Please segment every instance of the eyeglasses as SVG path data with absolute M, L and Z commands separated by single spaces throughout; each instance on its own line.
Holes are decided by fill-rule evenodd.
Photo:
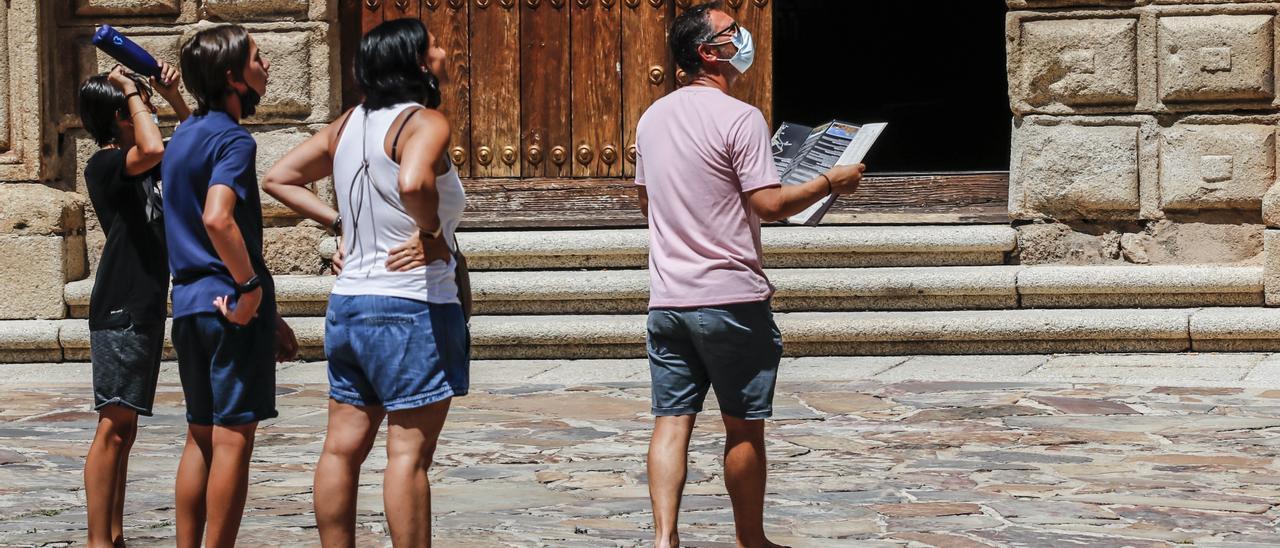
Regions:
M 702 42 L 703 44 L 712 45 L 722 45 L 729 42 L 729 41 L 716 42 L 716 39 L 723 36 L 727 36 L 731 38 L 737 34 L 739 30 L 739 26 L 737 22 L 733 22 L 729 26 L 722 30 L 715 33 Z

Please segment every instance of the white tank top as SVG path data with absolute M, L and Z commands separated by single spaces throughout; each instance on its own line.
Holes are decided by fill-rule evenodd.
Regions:
M 416 223 L 404 208 L 398 188 L 399 165 L 386 154 L 384 146 L 389 132 L 401 128 L 393 122 L 408 108 L 422 108 L 418 103 L 405 103 L 371 112 L 359 106 L 353 110 L 340 138 L 335 154 L 333 176 L 342 223 L 343 243 L 346 254 L 343 270 L 335 282 L 332 293 L 343 295 L 379 295 L 405 298 L 439 304 L 460 303 L 455 277 L 455 262 L 451 257 L 448 263 L 438 261 L 426 266 L 403 272 L 389 272 L 385 266 L 389 251 L 419 233 Z M 438 216 L 443 226 L 442 234 L 452 249 L 466 199 L 460 179 L 451 165 L 447 174 L 435 177 L 439 198 Z M 397 156 L 404 158 L 404 139 L 398 143 Z M 367 159 L 367 170 L 361 169 Z

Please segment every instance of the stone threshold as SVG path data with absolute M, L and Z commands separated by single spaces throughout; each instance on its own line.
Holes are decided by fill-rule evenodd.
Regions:
M 840 269 L 769 269 L 768 274 L 777 289 L 773 308 L 780 312 L 826 312 L 1064 308 L 1163 308 L 1225 306 L 1261 306 L 1264 300 L 1262 266 L 983 266 Z M 609 314 L 639 314 L 647 311 L 649 275 L 645 270 L 606 270 L 602 271 L 535 271 L 475 272 L 472 277 L 477 315 Z M 330 276 L 278 276 L 276 297 L 285 316 L 323 316 L 334 278 Z M 72 318 L 86 318 L 93 280 L 83 280 L 66 284 L 65 297 Z
M 1189 352 L 1280 352 L 1280 309 L 1253 307 L 1152 309 L 1056 309 L 977 311 L 879 312 L 817 312 L 776 314 L 789 356 L 831 356 L 952 354 Z M 476 316 L 471 329 L 474 358 L 480 359 L 644 358 L 645 315 Z M 86 320 L 24 320 L 0 322 L 0 363 L 82 361 L 89 358 L 89 334 Z M 323 354 L 323 317 L 289 318 L 302 348 L 301 359 L 320 359 Z

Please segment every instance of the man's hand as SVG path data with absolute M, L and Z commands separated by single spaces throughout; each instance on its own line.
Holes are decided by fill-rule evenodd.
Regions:
M 294 332 L 281 317 L 277 316 L 275 337 L 276 345 L 276 351 L 275 355 L 277 363 L 292 361 L 296 358 L 298 351 L 298 344 Z
M 387 270 L 393 272 L 407 271 L 439 261 L 449 262 L 452 254 L 443 237 L 429 238 L 420 234 L 412 237 L 407 241 L 389 251 L 386 266 Z
M 259 287 L 250 292 L 241 294 L 235 302 L 235 308 L 231 310 L 232 296 L 222 296 L 215 298 L 213 302 L 215 306 L 230 323 L 240 326 L 245 326 L 257 315 L 257 311 L 262 299 L 262 289 Z
M 127 95 L 138 91 L 135 83 L 126 73 L 125 66 L 117 64 L 108 75 L 108 81 L 121 92 Z
M 855 192 L 859 186 L 866 168 L 865 164 L 858 164 L 854 165 L 838 166 L 833 168 L 825 174 L 831 181 L 831 189 L 833 194 L 846 194 Z

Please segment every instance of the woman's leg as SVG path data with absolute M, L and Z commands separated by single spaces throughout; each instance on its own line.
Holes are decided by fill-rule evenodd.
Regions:
M 424 407 L 390 412 L 387 448 L 388 462 L 384 477 L 384 504 L 393 544 L 397 546 L 427 547 L 431 545 L 431 505 L 428 472 L 442 427 L 446 419 L 451 398 Z
M 380 406 L 361 407 L 329 400 L 328 425 L 322 453 L 315 469 L 313 497 L 316 519 L 322 545 L 329 548 L 355 547 L 356 505 L 360 468 L 372 448 L 377 433 L 385 414 Z
M 123 499 L 122 480 L 118 478 L 122 460 L 127 460 L 128 448 L 126 442 L 130 442 L 131 434 L 137 423 L 137 413 L 132 409 L 118 405 L 107 405 L 100 410 L 97 429 L 86 460 L 84 475 L 88 512 L 88 545 L 92 547 L 109 547 L 114 545 L 116 531 L 112 528 L 122 519 L 117 512 L 117 498 Z

